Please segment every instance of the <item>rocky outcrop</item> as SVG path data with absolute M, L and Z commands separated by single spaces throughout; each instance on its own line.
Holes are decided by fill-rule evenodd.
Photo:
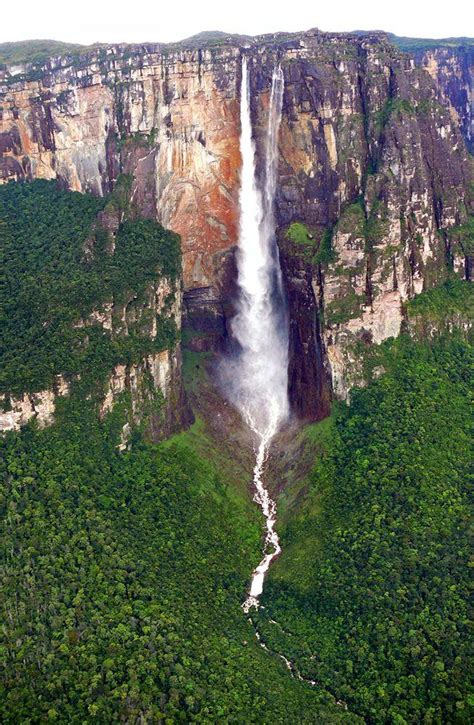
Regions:
M 100 326 L 111 339 L 124 342 L 132 335 L 149 341 L 150 347 L 164 348 L 157 351 L 153 350 L 136 362 L 117 364 L 101 389 L 97 391 L 99 414 L 102 419 L 109 412 L 122 400 L 126 419 L 121 444 L 124 448 L 132 428 L 140 425 L 152 440 L 158 440 L 188 425 L 192 418 L 185 396 L 181 373 L 181 351 L 179 338 L 182 316 L 182 295 L 180 282 L 163 278 L 155 283 L 149 285 L 144 294 L 137 297 L 134 293 L 125 303 L 112 300 L 105 303 L 86 318 L 77 320 L 75 326 L 87 329 Z M 74 393 L 74 386 L 81 382 L 79 378 L 68 381 L 59 375 L 53 388 L 35 393 L 26 393 L 19 398 L 4 395 L 1 400 L 0 431 L 17 430 L 34 418 L 41 427 L 50 425 L 54 420 L 57 398 Z M 177 334 L 168 334 L 168 345 L 163 336 L 164 329 L 169 329 L 171 324 Z
M 25 393 L 18 398 L 2 395 L 0 399 L 0 432 L 5 432 L 11 430 L 17 430 L 28 423 L 30 420 L 35 419 L 40 427 L 44 427 L 53 423 L 57 397 L 69 395 L 69 385 L 62 376 L 58 376 L 53 389 L 49 390 L 40 391 L 36 393 Z
M 442 46 L 438 48 L 432 48 L 419 50 L 413 53 L 416 63 L 430 74 L 441 92 L 451 105 L 453 118 L 458 122 L 470 153 L 474 153 L 474 44 L 456 47 Z
M 162 338 L 164 328 L 170 321 L 179 336 L 164 349 L 151 352 L 137 362 L 116 365 L 106 384 L 105 394 L 100 405 L 100 417 L 105 416 L 125 394 L 128 394 L 127 412 L 128 416 L 127 431 L 141 425 L 155 442 L 186 426 L 193 420 L 184 392 L 181 370 L 181 348 L 179 337 L 182 321 L 182 290 L 179 282 L 161 278 L 158 282 L 150 285 L 142 299 L 132 298 L 122 305 L 106 304 L 101 311 L 92 314 L 95 319 L 100 319 L 104 329 L 110 329 L 113 336 L 123 339 L 138 332 L 155 342 Z
M 469 55 L 434 51 L 416 58 L 396 49 L 383 34 L 339 35 L 311 31 L 305 34 L 264 36 L 252 39 L 221 37 L 215 42 L 171 46 L 109 47 L 75 59 L 59 58 L 16 75 L 4 73 L 0 127 L 0 173 L 3 178 L 58 178 L 70 188 L 104 193 L 114 187 L 119 173 L 132 177 L 132 203 L 140 214 L 155 218 L 182 236 L 186 337 L 193 349 L 215 349 L 226 334 L 235 288 L 234 249 L 237 237 L 238 208 L 240 59 L 243 51 L 250 56 L 253 119 L 260 167 L 272 68 L 280 62 L 285 76 L 284 108 L 279 141 L 280 159 L 276 206 L 279 240 L 290 315 L 290 392 L 296 413 L 314 419 L 326 413 L 331 391 L 344 398 L 354 381 L 355 349 L 399 333 L 405 300 L 445 278 L 448 263 L 462 275 L 466 267 L 463 248 L 450 232 L 466 220 L 469 164 L 461 132 L 469 139 Z M 303 240 L 296 241 L 290 230 L 295 223 L 304 226 Z
M 126 446 L 130 432 L 142 424 L 151 440 L 157 441 L 185 427 L 192 422 L 192 416 L 185 398 L 181 375 L 181 348 L 177 346 L 173 349 L 151 354 L 138 363 L 128 365 L 118 364 L 107 382 L 105 397 L 100 407 L 100 416 L 103 417 L 112 410 L 121 396 L 128 393 L 130 397 L 130 406 L 128 410 L 128 419 L 123 428 L 121 448 Z
M 1 88 L 2 104 L 0 147 L 2 151 L 0 174 L 2 178 L 59 178 L 70 189 L 101 194 L 112 188 L 119 172 L 134 174 L 133 201 L 143 214 L 157 218 L 166 227 L 179 233 L 183 241 L 183 271 L 186 289 L 212 286 L 221 273 L 221 253 L 236 243 L 236 212 L 239 160 L 239 94 L 237 80 L 239 48 L 231 47 L 215 50 L 166 50 L 157 46 L 149 49 L 139 48 L 130 51 L 117 47 L 74 61 L 59 60 L 39 70 L 36 80 L 13 77 Z
M 464 276 L 468 251 L 455 244 L 456 228 L 466 220 L 469 200 L 470 163 L 453 108 L 425 70 L 417 67 L 412 57 L 393 49 L 381 39 L 315 38 L 298 49 L 266 50 L 256 59 L 253 71 L 257 143 L 261 148 L 271 69 L 277 61 L 282 64 L 286 82 L 280 144 L 280 178 L 276 200 L 280 243 L 290 309 L 290 375 L 294 406 L 301 415 L 317 418 L 328 397 L 328 385 L 338 397 L 346 398 L 350 387 L 360 380 L 357 350 L 368 344 L 377 344 L 400 333 L 405 301 L 445 279 L 449 266 Z M 309 402 L 305 380 L 313 381 Z

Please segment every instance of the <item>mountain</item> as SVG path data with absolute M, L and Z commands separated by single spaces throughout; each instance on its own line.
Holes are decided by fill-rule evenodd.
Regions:
M 445 279 L 450 264 L 461 277 L 470 273 L 462 243 L 449 231 L 463 225 L 468 207 L 469 162 L 459 130 L 470 140 L 470 119 L 459 64 L 469 70 L 469 55 L 460 57 L 458 48 L 430 50 L 416 61 L 392 46 L 383 34 L 351 35 L 324 34 L 316 30 L 301 34 L 278 34 L 245 41 L 255 65 L 253 110 L 257 137 L 268 94 L 270 69 L 277 60 L 286 67 L 286 87 L 277 200 L 278 231 L 291 317 L 290 356 L 291 392 L 295 411 L 312 419 L 326 415 L 332 390 L 343 398 L 359 372 L 356 359 L 348 372 L 349 348 L 359 341 L 377 342 L 399 333 L 403 320 L 403 304 L 413 295 Z M 0 173 L 3 179 L 56 178 L 69 189 L 103 194 L 111 191 L 121 174 L 133 176 L 131 194 L 141 216 L 154 218 L 180 234 L 182 241 L 185 325 L 200 338 L 199 346 L 221 344 L 232 305 L 233 251 L 237 236 L 238 104 L 241 47 L 233 37 L 213 34 L 203 37 L 203 47 L 187 49 L 187 42 L 173 46 L 112 46 L 77 56 L 56 57 L 16 75 L 4 70 Z
M 250 37 L 208 31 L 174 44 L 72 46 L 49 40 L 0 45 L 0 234 L 2 243 L 0 412 L 3 634 L 0 646 L 8 664 L 1 686 L 3 721 L 122 722 L 469 722 L 467 628 L 467 554 L 470 363 L 472 352 L 472 38 L 425 40 L 400 38 L 381 31 L 338 34 L 315 30 Z M 278 504 L 277 525 L 284 551 L 271 568 L 260 609 L 245 617 L 240 606 L 261 547 L 260 520 L 247 490 L 255 462 L 252 436 L 221 388 L 219 362 L 237 351 L 231 324 L 238 308 L 242 56 L 247 57 L 256 179 L 264 184 L 272 77 L 279 65 L 284 83 L 272 215 L 288 323 L 290 420 L 274 439 L 265 470 L 266 485 Z

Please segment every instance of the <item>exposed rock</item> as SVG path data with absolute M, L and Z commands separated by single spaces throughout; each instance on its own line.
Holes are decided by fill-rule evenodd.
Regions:
M 404 301 L 445 279 L 449 270 L 445 260 L 451 255 L 452 267 L 462 275 L 467 266 L 462 250 L 450 246 L 450 230 L 465 221 L 472 169 L 455 116 L 446 96 L 426 70 L 417 67 L 412 58 L 380 40 L 350 38 L 312 39 L 299 49 L 263 49 L 253 65 L 254 105 L 257 147 L 263 157 L 264 128 L 272 68 L 279 60 L 285 73 L 284 109 L 280 137 L 280 173 L 276 200 L 283 268 L 288 292 L 290 319 L 290 377 L 294 409 L 304 416 L 319 418 L 327 400 L 325 368 L 329 369 L 333 392 L 342 399 L 360 378 L 352 348 L 357 344 L 377 344 L 401 331 Z M 293 222 L 303 223 L 309 232 L 303 249 L 287 240 L 287 230 Z M 332 237 L 332 251 L 323 258 L 324 232 Z
M 0 399 L 0 408 L 4 411 L 0 413 L 0 432 L 19 429 L 31 420 L 35 419 L 41 428 L 51 424 L 53 422 L 56 402 L 57 397 L 64 396 L 69 393 L 69 385 L 62 376 L 58 376 L 53 390 L 45 390 L 30 394 L 26 393 L 20 398 L 12 398 L 8 396 L 2 396 Z
M 1 173 L 2 178 L 58 178 L 71 189 L 102 194 L 112 188 L 119 170 L 135 175 L 132 199 L 145 215 L 157 217 L 163 225 L 179 233 L 183 241 L 184 276 L 186 288 L 209 286 L 219 273 L 220 253 L 236 243 L 236 211 L 239 162 L 239 107 L 237 83 L 239 48 L 226 47 L 216 53 L 206 50 L 147 52 L 142 48 L 130 57 L 118 48 L 105 58 L 94 53 L 80 69 L 73 64 L 52 69 L 34 81 L 16 79 L 2 88 L 3 110 L 0 123 Z
M 284 108 L 280 134 L 280 160 L 276 207 L 281 255 L 290 315 L 290 391 L 294 410 L 301 416 L 317 419 L 327 412 L 331 388 L 342 398 L 358 378 L 352 345 L 377 343 L 400 331 L 403 302 L 446 277 L 446 257 L 460 276 L 470 267 L 459 246 L 451 244 L 450 230 L 465 221 L 470 170 L 463 137 L 471 141 L 472 49 L 435 49 L 409 56 L 391 45 L 384 34 L 340 35 L 312 31 L 300 34 L 277 34 L 250 39 L 231 36 L 197 39 L 172 46 L 112 46 L 75 59 L 54 58 L 42 67 L 4 72 L 0 124 L 1 178 L 57 178 L 71 189 L 104 193 L 114 187 L 119 172 L 133 175 L 132 203 L 137 213 L 153 218 L 182 235 L 186 341 L 194 350 L 218 349 L 227 332 L 235 290 L 234 250 L 237 239 L 238 201 L 240 61 L 243 50 L 250 56 L 252 106 L 259 174 L 263 167 L 263 143 L 273 66 L 280 62 L 285 76 Z M 295 221 L 305 223 L 315 244 L 311 260 L 286 240 L 287 227 Z M 333 257 L 322 259 L 319 249 L 325 230 L 332 233 Z M 115 312 L 113 324 L 126 333 L 136 305 L 132 299 L 119 324 Z M 355 203 L 361 208 L 358 220 L 349 216 Z
M 121 441 L 121 448 L 125 447 L 127 439 L 126 430 L 130 435 L 132 423 L 135 427 L 145 422 L 150 437 L 155 441 L 169 435 L 192 422 L 192 417 L 182 388 L 181 371 L 181 357 L 179 346 L 172 350 L 165 350 L 149 355 L 140 363 L 129 365 L 117 365 L 108 381 L 105 397 L 100 407 L 100 417 L 111 411 L 122 393 L 129 392 L 131 401 L 130 421 L 126 424 Z
M 437 86 L 451 105 L 451 112 L 453 117 L 459 124 L 469 150 L 474 153 L 474 120 L 473 116 L 474 98 L 473 70 L 474 66 L 474 44 L 457 47 L 444 47 L 421 50 L 414 53 L 415 60 L 421 67 L 425 68 L 435 81 Z
M 120 446 L 124 447 L 133 425 L 143 424 L 148 434 L 155 441 L 188 425 L 192 418 L 184 392 L 181 375 L 181 359 L 180 342 L 175 342 L 170 348 L 152 353 L 136 364 L 117 364 L 106 383 L 103 400 L 99 406 L 99 414 L 102 419 L 114 406 L 125 392 L 130 396 L 127 411 L 129 420 L 124 429 Z M 111 301 L 105 303 L 100 309 L 93 311 L 86 320 L 79 319 L 76 324 L 80 328 L 98 324 L 114 338 L 127 337 L 132 331 L 150 338 L 153 342 L 160 333 L 160 325 L 164 319 L 171 319 L 179 332 L 181 328 L 182 306 L 181 285 L 164 278 L 149 286 L 143 298 L 139 300 L 134 296 L 124 304 Z M 57 397 L 69 394 L 73 381 L 69 382 L 59 375 L 54 388 L 32 394 L 26 393 L 18 400 L 5 395 L 1 402 L 0 431 L 17 430 L 32 419 L 36 419 L 41 428 L 53 422 Z

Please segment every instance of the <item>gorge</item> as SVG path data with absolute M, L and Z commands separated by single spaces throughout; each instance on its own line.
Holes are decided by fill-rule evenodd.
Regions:
M 473 297 L 472 98 L 473 42 L 467 38 L 438 41 L 400 38 L 384 33 L 325 33 L 315 30 L 250 37 L 211 32 L 176 44 L 108 45 L 33 58 L 0 44 L 0 290 L 3 343 L 0 361 L 0 570 L 2 575 L 0 651 L 7 665 L 0 679 L 1 721 L 131 722 L 469 723 L 472 713 L 469 696 L 467 576 Z

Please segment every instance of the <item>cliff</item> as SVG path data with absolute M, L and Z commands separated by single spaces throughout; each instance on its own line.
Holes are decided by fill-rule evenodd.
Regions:
M 279 244 L 290 313 L 290 391 L 294 410 L 302 417 L 323 417 L 333 393 L 344 398 L 357 377 L 357 352 L 361 345 L 377 343 L 400 332 L 406 300 L 443 280 L 451 267 L 458 276 L 469 276 L 468 248 L 455 232 L 468 219 L 470 167 L 463 136 L 469 142 L 470 110 L 466 104 L 472 60 L 470 52 L 431 50 L 415 56 L 396 49 L 384 34 L 338 35 L 312 31 L 303 34 L 262 36 L 254 39 L 220 36 L 168 46 L 112 46 L 74 57 L 57 57 L 36 66 L 17 66 L 3 71 L 0 129 L 1 179 L 58 178 L 66 188 L 103 194 L 113 189 L 120 172 L 134 176 L 131 197 L 139 215 L 155 219 L 180 234 L 182 241 L 185 325 L 195 347 L 205 349 L 222 345 L 235 294 L 233 253 L 237 237 L 238 210 L 240 61 L 242 52 L 249 54 L 255 136 L 260 160 L 272 68 L 278 61 L 284 70 L 285 87 L 276 206 Z
M 474 97 L 473 85 L 474 47 L 472 40 L 465 39 L 463 44 L 442 44 L 438 47 L 434 46 L 428 48 L 421 46 L 411 51 L 416 64 L 430 74 L 439 90 L 449 102 L 453 110 L 451 111 L 454 118 L 458 123 L 470 153 L 474 152 L 474 121 L 473 117 Z
M 157 440 L 179 429 L 190 420 L 181 381 L 181 353 L 179 345 L 174 344 L 158 352 L 150 352 L 137 362 L 117 363 L 106 379 L 100 391 L 99 414 L 102 419 L 122 399 L 125 403 L 125 414 L 127 419 L 122 432 L 122 446 L 126 445 L 132 426 L 142 426 L 153 440 Z M 147 289 L 147 302 L 139 310 L 133 309 L 133 298 L 124 306 L 115 305 L 111 302 L 91 314 L 88 320 L 78 320 L 76 325 L 82 328 L 101 327 L 106 335 L 115 338 L 129 335 L 128 326 L 143 323 L 147 325 L 146 335 L 152 343 L 157 337 L 157 319 L 162 314 L 176 325 L 180 325 L 180 295 L 179 290 L 173 292 L 173 304 L 166 310 L 164 300 L 170 291 L 169 282 L 165 279 Z M 58 374 L 52 386 L 43 390 L 27 391 L 17 396 L 8 393 L 0 394 L 0 431 L 17 430 L 34 418 L 41 428 L 53 423 L 59 399 L 69 396 L 76 380 L 67 380 L 62 374 Z
M 456 229 L 467 220 L 471 164 L 457 123 L 457 115 L 428 72 L 416 66 L 413 57 L 395 50 L 381 38 L 323 38 L 315 37 L 309 48 L 286 52 L 284 113 L 280 141 L 280 182 L 276 199 L 280 242 L 290 305 L 290 377 L 294 408 L 302 415 L 310 417 L 326 412 L 330 387 L 338 397 L 346 397 L 352 384 L 361 381 L 359 373 L 363 347 L 400 334 L 406 300 L 446 279 L 450 268 L 460 277 L 469 277 L 471 248 L 458 244 Z M 279 55 L 273 49 L 261 53 L 255 66 L 256 116 L 264 119 L 269 74 Z
M 179 239 L 153 221 L 134 218 L 120 189 L 106 199 L 58 190 L 55 183 L 37 180 L 28 184 L 10 184 L 0 187 L 0 222 L 2 234 L 3 283 L 0 290 L 0 304 L 3 316 L 0 370 L 0 431 L 15 430 L 35 418 L 40 428 L 51 423 L 60 407 L 67 405 L 69 399 L 86 401 L 102 419 L 118 405 L 122 422 L 122 446 L 126 443 L 132 427 L 140 426 L 154 441 L 182 427 L 190 420 L 182 383 L 180 337 L 182 313 L 182 284 Z

